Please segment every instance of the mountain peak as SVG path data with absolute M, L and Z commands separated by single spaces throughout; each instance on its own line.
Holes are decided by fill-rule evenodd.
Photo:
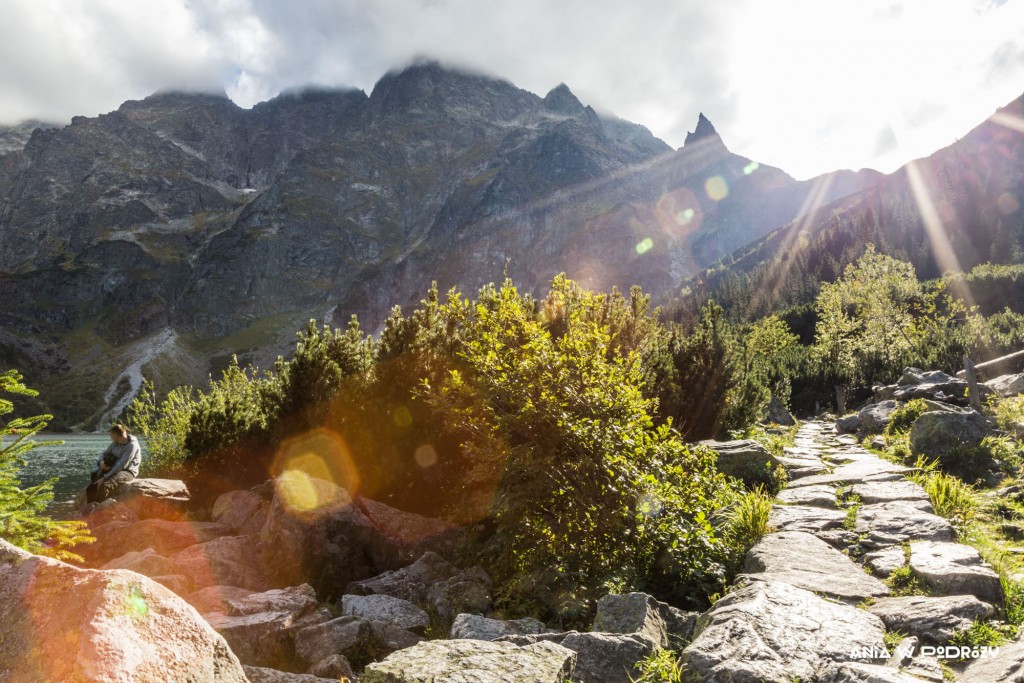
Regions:
M 576 114 L 584 110 L 582 103 L 579 100 L 571 91 L 565 83 L 561 83 L 546 94 L 543 101 L 543 105 L 546 110 L 556 113 L 569 115 Z
M 724 147 L 724 144 L 721 139 L 714 126 L 706 116 L 701 112 L 698 118 L 697 124 L 693 132 L 688 132 L 684 142 L 684 147 L 705 139 L 715 140 Z

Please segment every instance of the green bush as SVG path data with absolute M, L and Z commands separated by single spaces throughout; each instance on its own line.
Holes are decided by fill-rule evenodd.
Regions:
M 884 430 L 884 434 L 889 435 L 907 433 L 920 415 L 927 411 L 928 407 L 924 400 L 920 399 L 913 399 L 906 403 L 897 407 L 892 413 L 890 421 L 886 426 Z
M 960 536 L 965 535 L 974 519 L 978 506 L 973 489 L 957 477 L 941 472 L 931 472 L 923 482 L 923 487 L 928 495 L 936 514 L 950 521 Z
M 731 568 L 738 569 L 748 550 L 754 546 L 763 536 L 771 530 L 769 520 L 773 499 L 764 489 L 759 488 L 741 495 L 733 505 L 729 518 L 728 531 L 728 538 L 732 546 L 733 561 Z

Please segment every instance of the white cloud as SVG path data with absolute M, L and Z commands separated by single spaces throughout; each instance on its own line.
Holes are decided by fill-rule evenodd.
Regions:
M 871 165 L 885 170 L 948 143 L 1020 92 L 1024 74 L 1024 0 L 935 3 L 927 0 L 899 0 L 882 5 L 851 0 L 744 0 L 728 3 L 669 0 L 560 0 L 519 0 L 513 3 L 484 3 L 476 0 L 189 0 L 4 0 L 0 13 L 0 58 L 7 67 L 0 75 L 0 121 L 11 122 L 31 116 L 65 120 L 74 114 L 92 115 L 115 108 L 123 101 L 165 88 L 224 89 L 241 106 L 250 106 L 287 88 L 308 84 L 357 86 L 368 91 L 384 72 L 422 55 L 492 73 L 539 94 L 564 81 L 587 104 L 643 124 L 671 144 L 679 145 L 701 110 L 709 116 L 733 150 L 803 177 L 837 167 Z

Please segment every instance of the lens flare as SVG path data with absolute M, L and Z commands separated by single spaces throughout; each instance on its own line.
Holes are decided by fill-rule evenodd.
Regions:
M 759 163 L 755 161 L 752 161 L 744 167 L 743 172 L 745 175 L 749 175 L 753 173 L 759 169 Z
M 996 201 L 999 211 L 1005 215 L 1011 214 L 1017 211 L 1020 207 L 1018 199 L 1008 192 L 1001 193 Z
M 644 239 L 635 246 L 635 250 L 637 254 L 641 255 L 653 248 L 653 240 L 649 237 Z
M 401 428 L 407 428 L 412 425 L 413 419 L 412 415 L 408 408 L 404 406 L 400 406 L 395 409 L 392 415 L 392 419 L 395 424 L 396 425 Z
M 720 201 L 727 197 L 729 192 L 728 185 L 725 179 L 718 174 L 707 179 L 705 183 L 705 191 L 708 197 L 714 201 Z
M 333 431 L 320 428 L 284 442 L 279 449 L 272 470 L 280 496 L 287 506 L 297 512 L 305 512 L 326 510 L 347 504 L 359 489 L 360 477 L 347 446 L 341 437 Z
M 127 603 L 127 611 L 133 617 L 139 619 L 145 618 L 149 613 L 148 603 L 145 598 L 141 589 L 137 586 L 132 586 L 128 592 Z
M 429 444 L 425 444 L 418 447 L 415 452 L 414 455 L 415 460 L 420 467 L 425 468 L 432 466 L 437 462 L 438 458 L 437 453 L 433 446 Z

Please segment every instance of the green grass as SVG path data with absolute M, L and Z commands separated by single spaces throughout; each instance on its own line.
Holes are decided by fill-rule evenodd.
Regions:
M 730 534 L 737 547 L 737 551 L 744 554 L 764 535 L 770 531 L 769 519 L 773 498 L 767 491 L 759 487 L 740 496 L 735 504 L 730 517 L 729 524 Z
M 928 410 L 928 406 L 923 399 L 913 399 L 895 409 L 891 415 L 891 419 L 884 429 L 884 434 L 889 435 L 904 434 L 908 433 L 916 419 L 922 414 Z
M 1009 633 L 993 624 L 985 621 L 976 620 L 969 628 L 954 632 L 949 641 L 950 645 L 961 647 L 996 647 L 1005 643 L 1016 633 Z
M 683 669 L 676 653 L 669 650 L 659 649 L 654 651 L 643 660 L 637 663 L 637 667 L 641 675 L 638 679 L 630 676 L 630 680 L 634 683 L 682 683 Z
M 889 586 L 891 596 L 896 597 L 915 595 L 929 595 L 931 591 L 919 578 L 914 575 L 909 565 L 904 565 L 893 572 L 884 582 Z
M 922 484 L 925 491 L 928 495 L 936 514 L 950 521 L 960 538 L 969 534 L 978 506 L 973 488 L 966 484 L 957 477 L 940 472 L 931 472 Z

